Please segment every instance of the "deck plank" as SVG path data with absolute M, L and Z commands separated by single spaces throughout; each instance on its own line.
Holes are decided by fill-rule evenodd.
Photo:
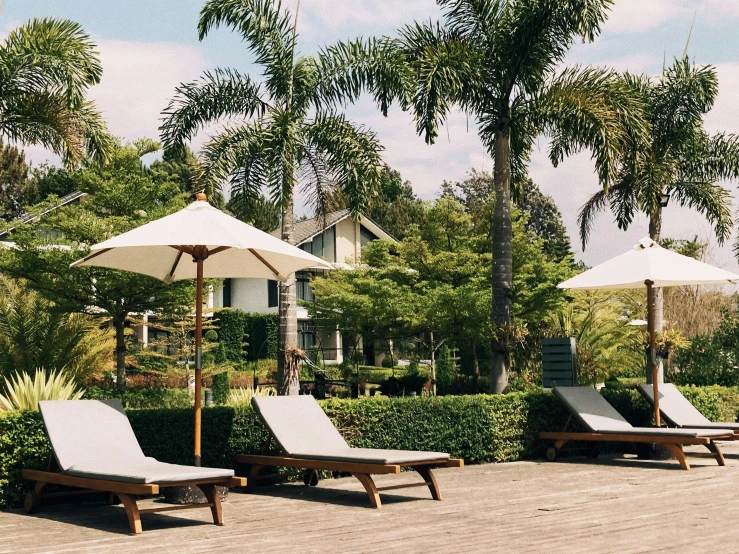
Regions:
M 294 484 L 261 488 L 257 494 L 231 493 L 224 506 L 225 527 L 212 526 L 209 510 L 143 515 L 144 534 L 130 537 L 122 506 L 56 504 L 30 516 L 17 509 L 0 513 L 0 554 L 45 552 L 51 554 L 115 551 L 147 554 L 164 550 L 183 554 L 207 552 L 425 552 L 545 552 L 550 553 L 663 552 L 726 552 L 739 548 L 739 527 L 735 524 L 739 509 L 739 444 L 725 443 L 727 467 L 718 467 L 712 458 L 691 456 L 692 471 L 681 471 L 675 461 L 645 461 L 613 456 L 594 460 L 572 457 L 553 463 L 534 461 L 436 470 L 444 501 L 433 502 L 425 489 L 402 489 L 385 493 L 381 510 L 370 509 L 362 485 L 352 478 L 322 481 L 316 489 Z M 396 476 L 376 476 L 378 487 L 418 481 L 412 472 Z M 142 508 L 152 507 L 154 500 L 140 502 Z M 687 452 L 700 453 L 701 447 L 690 447 Z

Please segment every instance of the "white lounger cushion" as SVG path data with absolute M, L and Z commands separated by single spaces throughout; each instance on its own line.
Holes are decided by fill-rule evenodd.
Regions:
M 734 430 L 739 429 L 739 423 L 733 422 L 712 422 L 707 418 L 671 383 L 659 383 L 660 410 L 669 421 L 676 426 L 692 428 L 696 427 L 729 429 Z M 653 405 L 654 404 L 653 385 L 643 384 L 638 387 L 641 394 Z
M 226 478 L 234 475 L 233 470 L 204 468 L 166 464 L 144 456 L 120 400 L 72 400 L 68 401 L 40 401 L 39 405 L 48 436 L 61 471 L 70 475 L 138 483 L 148 483 L 181 481 L 197 479 Z
M 90 467 L 80 466 L 73 466 L 64 473 L 75 476 L 136 483 L 162 483 L 227 478 L 234 476 L 233 470 L 177 465 L 160 462 L 150 457 L 144 457 L 130 460 L 106 461 Z
M 252 404 L 261 417 L 281 448 L 291 457 L 364 463 L 389 464 L 398 464 L 424 461 L 447 460 L 450 456 L 446 453 L 355 448 L 350 447 L 314 398 L 308 394 L 298 396 L 264 397 L 252 397 Z
M 590 387 L 554 387 L 553 392 L 567 407 L 574 416 L 591 432 L 609 434 L 622 434 L 691 437 L 703 436 L 708 437 L 730 434 L 732 432 L 726 428 L 716 429 L 675 429 L 644 427 L 634 427 L 630 424 L 594 389 Z

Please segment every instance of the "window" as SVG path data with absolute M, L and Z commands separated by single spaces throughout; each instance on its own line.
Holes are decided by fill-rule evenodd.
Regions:
M 231 279 L 227 278 L 223 281 L 222 294 L 222 307 L 231 307 L 231 292 L 232 288 L 231 283 Z
M 272 280 L 268 280 L 268 307 L 277 307 L 279 303 L 278 281 Z
M 379 239 L 376 235 L 363 226 L 360 226 L 360 243 L 362 247 L 369 242 Z
M 296 273 L 296 294 L 298 299 L 309 302 L 314 302 L 314 297 L 310 283 L 310 274 L 305 271 L 300 271 Z

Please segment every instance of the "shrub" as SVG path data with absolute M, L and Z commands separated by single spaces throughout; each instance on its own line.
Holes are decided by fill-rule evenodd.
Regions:
M 213 401 L 217 404 L 224 404 L 228 401 L 230 389 L 230 371 L 227 370 L 212 376 L 212 389 Z
M 277 392 L 275 388 L 271 387 L 258 387 L 255 389 L 251 387 L 241 388 L 231 390 L 227 400 L 228 405 L 233 406 L 246 405 L 250 405 L 252 397 L 258 396 L 256 397 L 264 396 L 276 396 Z
M 84 390 L 78 389 L 74 381 L 63 374 L 52 371 L 48 375 L 44 369 L 38 369 L 32 379 L 28 373 L 18 373 L 9 380 L 5 378 L 5 395 L 0 394 L 0 410 L 24 410 L 39 411 L 38 402 L 44 400 L 74 400 L 82 397 Z
M 101 399 L 119 398 L 125 407 L 139 409 L 176 408 L 187 408 L 191 406 L 191 399 L 186 389 L 171 389 L 159 387 L 141 388 L 128 388 L 122 393 L 116 389 L 107 389 L 93 386 L 86 389 L 84 398 L 89 399 Z
M 244 359 L 251 361 L 267 358 L 277 359 L 277 346 L 278 314 L 267 314 L 247 313 L 239 310 L 227 309 L 220 312 L 218 316 L 219 336 L 225 347 L 229 359 L 233 361 L 240 361 Z

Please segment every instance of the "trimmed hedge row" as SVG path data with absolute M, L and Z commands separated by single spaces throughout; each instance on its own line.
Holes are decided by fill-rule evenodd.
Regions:
M 277 359 L 277 336 L 279 319 L 277 314 L 268 314 L 248 313 L 235 309 L 226 309 L 218 313 L 219 337 L 225 348 L 227 357 L 233 361 L 253 361 L 266 358 Z
M 561 429 L 567 418 L 566 410 L 549 392 L 527 392 L 502 395 L 451 396 L 435 398 L 393 398 L 350 400 L 327 400 L 321 405 L 351 445 L 358 447 L 429 450 L 447 452 L 470 463 L 505 462 L 541 456 L 546 445 L 538 438 L 539 431 Z M 39 414 L 32 412 L 10 412 L 0 417 L 0 507 L 18 506 L 25 490 L 20 477 L 22 468 L 45 468 L 50 451 Z M 259 453 L 267 434 L 256 413 L 248 406 L 235 407 L 214 407 L 203 410 L 202 427 L 203 466 L 232 467 L 235 453 Z M 191 464 L 193 438 L 191 409 L 127 410 L 132 426 L 145 454 L 170 463 Z M 739 390 L 714 387 L 704 389 L 688 387 L 681 390 L 711 419 L 735 420 L 739 406 Z M 649 408 L 635 390 L 604 390 L 604 395 L 633 425 L 647 425 L 651 417 Z

